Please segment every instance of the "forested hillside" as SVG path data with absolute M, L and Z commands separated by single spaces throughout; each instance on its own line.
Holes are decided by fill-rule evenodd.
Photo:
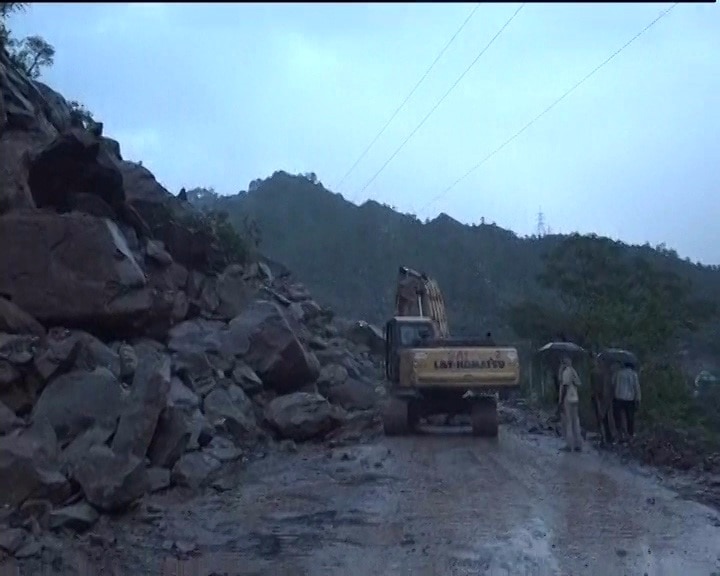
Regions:
M 490 329 L 501 338 L 544 337 L 541 328 L 526 325 L 518 315 L 540 309 L 546 314 L 560 304 L 556 284 L 538 281 L 548 264 L 543 258 L 569 238 L 557 235 L 524 238 L 493 224 L 465 225 L 443 214 L 425 223 L 410 215 L 398 213 L 388 206 L 370 200 L 359 207 L 324 188 L 313 174 L 299 175 L 277 172 L 269 178 L 252 182 L 248 190 L 222 198 L 210 190 L 198 188 L 188 192 L 188 200 L 203 208 L 227 212 L 233 225 L 241 231 L 255 223 L 259 229 L 261 250 L 264 254 L 285 264 L 307 283 L 322 301 L 340 313 L 380 324 L 392 313 L 395 281 L 398 265 L 405 265 L 424 271 L 437 278 L 445 294 L 453 333 L 460 334 L 483 333 Z M 676 253 L 663 247 L 631 246 L 599 238 L 595 245 L 609 246 L 629 261 L 634 269 L 638 260 L 649 264 L 654 271 L 671 273 L 690 284 L 688 296 L 691 300 L 720 301 L 720 272 L 716 267 L 700 266 L 679 258 Z M 685 333 L 685 342 L 692 342 L 693 353 L 704 355 L 719 353 L 716 325 L 706 326 L 691 338 Z M 601 276 L 606 253 L 595 263 Z M 617 298 L 624 297 L 618 285 Z

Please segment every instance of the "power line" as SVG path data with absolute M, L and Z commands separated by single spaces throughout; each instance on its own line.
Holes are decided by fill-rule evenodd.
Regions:
M 339 189 L 346 179 L 354 170 L 385 131 L 405 105 L 428 76 L 436 64 L 468 23 L 481 4 L 479 2 L 472 10 L 461 25 L 441 50 L 423 75 L 373 139 L 357 159 L 340 180 L 334 189 Z
M 678 5 L 678 1 L 662 12 L 653 20 L 628 41 L 563 94 L 540 113 L 504 142 L 475 165 L 443 191 L 433 198 L 420 209 L 420 213 L 449 192 L 457 185 L 518 137 L 563 100 L 578 88 L 591 77 L 647 31 Z
M 355 199 L 362 194 L 387 166 L 414 135 L 424 124 L 434 112 L 456 87 L 465 76 L 475 65 L 495 41 L 509 25 L 514 19 L 525 5 L 524 2 L 503 25 L 476 57 L 457 79 L 449 89 L 438 101 L 423 119 L 398 147 L 379 169 L 366 183 L 362 188 L 355 196 Z

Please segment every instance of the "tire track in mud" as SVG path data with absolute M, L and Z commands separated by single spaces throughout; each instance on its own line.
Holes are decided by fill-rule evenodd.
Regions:
M 325 576 L 406 575 L 419 576 L 532 575 L 536 576 L 628 574 L 706 576 L 719 567 L 720 530 L 712 529 L 699 505 L 680 502 L 669 492 L 643 478 L 604 460 L 592 451 L 581 454 L 558 454 L 558 439 L 521 436 L 505 428 L 496 441 L 445 433 L 386 439 L 377 444 L 305 453 L 293 458 L 292 465 L 279 458 L 258 465 L 241 480 L 238 489 L 200 508 L 189 502 L 165 531 L 187 530 L 187 523 L 196 522 L 204 538 L 218 532 L 218 546 L 203 546 L 202 556 L 192 559 L 197 569 L 176 574 L 206 576 L 210 573 Z

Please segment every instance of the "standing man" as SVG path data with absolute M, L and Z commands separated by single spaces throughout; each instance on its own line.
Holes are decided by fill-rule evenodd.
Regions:
M 634 417 L 640 403 L 641 395 L 639 380 L 637 373 L 634 369 L 633 364 L 628 362 L 614 374 L 614 391 L 613 410 L 615 422 L 619 435 L 622 435 L 622 430 L 621 419 L 625 416 L 626 432 L 630 438 L 634 438 Z
M 569 451 L 573 450 L 578 452 L 582 450 L 582 444 L 579 417 L 579 396 L 578 389 L 580 386 L 580 379 L 572 364 L 569 355 L 562 358 L 560 373 L 560 383 L 559 406 L 562 410 L 564 423 L 566 443 L 565 451 Z

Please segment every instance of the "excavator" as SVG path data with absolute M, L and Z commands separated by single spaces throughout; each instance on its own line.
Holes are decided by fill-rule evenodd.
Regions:
M 443 296 L 437 282 L 425 274 L 406 267 L 400 267 L 397 283 L 394 317 L 385 324 L 385 365 L 389 399 L 383 413 L 384 433 L 389 436 L 404 435 L 416 431 L 421 419 L 436 414 L 452 415 L 470 414 L 473 436 L 497 437 L 499 424 L 497 402 L 519 388 L 520 374 L 519 357 L 516 348 L 495 345 L 488 334 L 485 338 L 453 339 L 450 335 Z

